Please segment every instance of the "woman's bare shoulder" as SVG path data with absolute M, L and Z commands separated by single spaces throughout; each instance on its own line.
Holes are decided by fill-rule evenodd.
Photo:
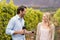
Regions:
M 51 27 L 54 28 L 55 28 L 54 24 L 51 24 Z
M 37 24 L 40 25 L 43 23 L 41 22 L 39 23 Z

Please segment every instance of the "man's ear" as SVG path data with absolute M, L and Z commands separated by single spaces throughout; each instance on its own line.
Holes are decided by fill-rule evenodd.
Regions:
M 20 11 L 20 13 L 23 13 L 23 11 Z
M 21 11 L 20 12 L 21 14 Z

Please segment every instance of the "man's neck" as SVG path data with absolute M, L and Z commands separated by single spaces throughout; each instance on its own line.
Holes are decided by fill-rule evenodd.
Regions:
M 24 18 L 19 14 L 17 15 L 21 18 Z

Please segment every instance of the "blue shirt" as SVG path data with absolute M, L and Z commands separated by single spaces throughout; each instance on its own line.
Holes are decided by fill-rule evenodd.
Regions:
M 24 25 L 24 19 L 19 17 L 17 14 L 15 17 L 14 15 L 13 19 L 12 17 L 8 24 L 6 30 L 6 34 L 8 34 L 12 36 L 12 40 L 25 40 L 25 35 L 17 34 L 13 35 L 14 32 L 19 30 L 23 30 L 22 29 Z

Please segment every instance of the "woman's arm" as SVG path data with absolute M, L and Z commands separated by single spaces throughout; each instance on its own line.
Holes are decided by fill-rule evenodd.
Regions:
M 40 31 L 39 33 L 40 29 L 39 31 L 40 27 L 40 22 L 37 27 L 36 39 L 36 40 L 40 40 Z
M 53 24 L 52 26 L 52 40 L 54 40 L 55 30 L 55 26 Z

